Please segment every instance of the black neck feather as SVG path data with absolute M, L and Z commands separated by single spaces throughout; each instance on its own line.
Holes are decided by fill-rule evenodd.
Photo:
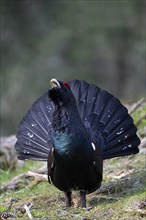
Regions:
M 75 127 L 73 126 L 83 126 L 81 119 L 79 115 L 78 110 L 76 105 L 64 105 L 60 104 L 62 105 L 57 105 L 55 106 L 55 110 L 53 114 L 53 120 L 52 124 L 54 131 L 71 132 L 69 131 Z

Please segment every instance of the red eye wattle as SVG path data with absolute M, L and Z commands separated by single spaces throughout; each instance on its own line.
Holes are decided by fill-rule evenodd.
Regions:
M 63 85 L 69 89 L 70 89 L 70 87 L 68 83 L 69 82 L 64 82 Z

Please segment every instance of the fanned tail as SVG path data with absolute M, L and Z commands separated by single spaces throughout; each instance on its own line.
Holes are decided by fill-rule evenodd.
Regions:
M 73 80 L 69 82 L 72 91 L 75 97 L 80 115 L 82 120 L 85 125 L 86 129 L 90 132 L 92 140 L 95 144 L 99 145 L 102 149 L 104 159 L 127 155 L 134 154 L 139 152 L 138 145 L 141 143 L 136 133 L 137 131 L 132 119 L 127 110 L 120 102 L 116 97 L 92 84 L 89 84 L 84 81 Z M 17 137 L 17 141 L 15 147 L 19 154 L 17 158 L 22 159 L 38 160 L 47 161 L 49 152 L 52 146 L 52 141 L 51 136 L 52 126 L 51 122 L 52 114 L 54 111 L 54 104 L 50 100 L 47 93 L 46 93 L 41 97 L 33 104 L 31 108 L 26 114 L 20 124 L 18 130 Z
M 19 152 L 18 159 L 23 159 L 21 160 L 27 159 L 34 160 L 47 161 L 49 151 L 52 145 L 51 135 L 50 135 L 52 127 L 51 122 L 52 112 L 54 111 L 54 107 L 53 103 L 49 100 L 48 95 L 47 93 L 41 97 L 33 104 L 31 108 L 26 114 L 23 119 L 20 123 L 18 130 L 17 137 L 17 141 L 15 145 L 15 149 Z
M 77 104 L 80 115 L 87 129 L 91 133 L 92 141 L 101 147 L 103 154 L 103 158 L 105 159 L 133 154 L 139 153 L 138 145 L 140 144 L 140 140 L 136 134 L 137 130 L 134 124 L 131 116 L 129 115 L 127 110 L 116 97 L 92 84 L 89 84 L 84 81 L 73 80 L 69 82 L 72 91 L 76 99 Z

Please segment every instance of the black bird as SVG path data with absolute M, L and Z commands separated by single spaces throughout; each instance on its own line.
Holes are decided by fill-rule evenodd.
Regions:
M 127 109 L 120 102 L 116 97 L 94 85 L 88 83 L 84 81 L 74 80 L 66 82 L 62 82 L 53 78 L 50 82 L 52 88 L 35 102 L 26 114 L 20 123 L 17 135 L 17 141 L 14 148 L 19 152 L 18 159 L 23 160 L 31 160 L 48 161 L 48 181 L 53 183 L 56 187 L 65 193 L 66 197 L 66 206 L 68 207 L 72 205 L 71 196 L 72 190 L 80 190 L 80 207 L 86 207 L 86 195 L 93 192 L 101 186 L 103 167 L 103 160 L 106 159 L 134 154 L 139 152 L 138 146 L 140 141 L 136 133 L 137 131 L 132 118 L 128 113 Z

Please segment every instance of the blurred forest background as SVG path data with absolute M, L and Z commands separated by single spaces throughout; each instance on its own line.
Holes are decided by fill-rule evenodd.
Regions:
M 1 98 L 0 113 L 1 124 L 0 127 L 0 135 L 8 135 L 16 132 L 17 126 L 19 122 L 34 100 L 48 90 L 49 86 L 49 82 L 51 78 L 57 78 L 61 80 L 79 79 L 83 79 L 96 84 L 112 93 L 126 102 L 135 101 L 144 96 L 145 90 L 145 73 L 146 51 L 145 38 L 146 40 L 146 14 L 146 0 L 0 0 L 1 24 L 1 36 L 0 40 L 1 46 L 0 91 Z

